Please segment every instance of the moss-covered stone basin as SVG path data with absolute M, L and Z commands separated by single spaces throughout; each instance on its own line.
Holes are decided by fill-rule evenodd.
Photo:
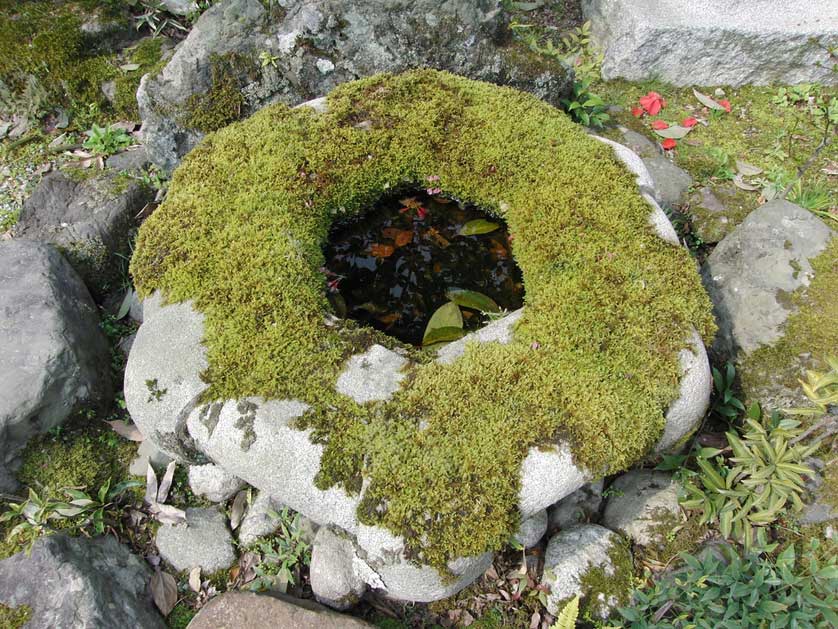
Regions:
M 131 269 L 147 310 L 126 367 L 125 400 L 140 429 L 167 452 L 189 462 L 211 460 L 320 523 L 340 529 L 352 538 L 351 569 L 360 580 L 397 598 L 426 601 L 449 596 L 481 574 L 494 551 L 503 546 L 521 523 L 593 478 L 624 469 L 651 452 L 672 447 L 695 429 L 709 401 L 710 377 L 703 342 L 714 333 L 710 305 L 692 261 L 650 193 L 651 181 L 639 159 L 625 147 L 588 135 L 561 112 L 529 95 L 435 71 L 422 70 L 347 83 L 325 98 L 295 109 L 275 105 L 207 137 L 176 170 L 167 200 L 141 228 Z M 333 317 L 327 300 L 322 248 L 335 217 L 360 212 L 387 191 L 424 183 L 431 176 L 448 197 L 473 203 L 505 220 L 513 238 L 512 253 L 522 272 L 526 295 L 524 307 L 437 351 L 403 345 L 382 333 Z

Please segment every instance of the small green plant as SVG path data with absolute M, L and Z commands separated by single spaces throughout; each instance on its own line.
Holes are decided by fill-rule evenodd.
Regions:
M 62 500 L 43 498 L 30 487 L 27 499 L 17 503 L 10 503 L 7 511 L 0 515 L 0 523 L 19 521 L 8 534 L 9 539 L 19 538 L 24 541 L 28 552 L 37 539 L 56 530 L 51 523 L 63 522 L 62 530 L 100 535 L 105 532 L 106 522 L 117 520 L 122 512 L 118 500 L 130 489 L 142 485 L 137 481 L 125 481 L 111 488 L 109 478 L 93 496 L 76 488 L 65 488 L 60 491 L 67 497 Z
M 145 27 L 151 31 L 152 37 L 157 37 L 164 33 L 164 31 L 171 29 L 179 30 L 184 32 L 189 31 L 187 27 L 183 25 L 180 21 L 167 11 L 165 4 L 156 0 L 128 0 L 128 5 L 142 12 L 134 16 L 135 26 L 138 31 Z
M 795 546 L 791 545 L 774 559 L 752 555 L 743 558 L 730 547 L 724 547 L 725 559 L 710 553 L 700 558 L 686 553 L 680 554 L 685 566 L 670 577 L 655 581 L 649 588 L 635 591 L 632 607 L 618 609 L 630 629 L 684 629 L 688 627 L 713 629 L 772 628 L 786 628 L 811 629 L 838 626 L 838 557 L 835 553 L 824 563 L 816 556 L 822 542 L 812 539 L 800 558 L 796 558 Z
M 606 105 L 602 98 L 589 90 L 590 81 L 574 81 L 572 97 L 568 99 L 561 99 L 562 107 L 572 116 L 575 121 L 590 127 L 601 128 L 610 120 Z
M 724 373 L 715 367 L 712 368 L 712 373 L 714 385 L 713 398 L 711 412 L 724 419 L 730 423 L 734 422 L 741 412 L 745 411 L 744 405 L 735 395 L 733 389 L 735 381 L 735 367 L 733 363 L 727 362 Z
M 112 127 L 101 127 L 95 124 L 86 133 L 87 137 L 82 146 L 98 155 L 111 155 L 131 145 L 132 143 L 132 138 L 124 129 Z
M 269 66 L 277 67 L 277 62 L 279 58 L 277 55 L 274 55 L 267 51 L 261 51 L 258 57 L 262 68 Z
M 530 50 L 542 56 L 556 60 L 573 68 L 576 78 L 580 81 L 592 84 L 600 79 L 600 72 L 604 54 L 595 47 L 591 40 L 591 22 L 587 21 L 582 25 L 562 35 L 558 44 L 551 38 L 540 37 L 533 25 L 514 22 L 510 25 L 511 30 Z
M 821 217 L 833 220 L 838 222 L 838 213 L 828 211 L 833 207 L 833 198 L 832 189 L 820 182 L 812 182 L 805 186 L 803 184 L 803 180 L 799 179 L 790 189 L 787 196 L 788 200 L 800 206 Z
M 575 629 L 579 614 L 579 595 L 574 597 L 574 598 L 567 602 L 558 615 L 551 629 Z
M 299 514 L 290 512 L 288 508 L 283 508 L 282 512 L 269 511 L 269 515 L 280 522 L 279 531 L 273 536 L 258 542 L 256 548 L 261 557 L 261 561 L 254 568 L 257 577 L 250 583 L 250 590 L 261 591 L 271 589 L 277 589 L 284 592 L 289 584 L 294 585 L 299 581 L 300 567 L 311 562 L 311 547 L 303 537 Z
M 830 413 L 830 407 L 838 406 L 838 357 L 829 357 L 826 361 L 830 369 L 826 373 L 813 370 L 806 370 L 806 380 L 799 380 L 804 393 L 815 406 L 810 408 L 795 408 L 784 410 L 788 414 L 820 418 Z
M 803 507 L 801 496 L 805 490 L 804 477 L 815 473 L 802 462 L 818 448 L 819 444 L 804 446 L 795 439 L 801 435 L 800 422 L 790 419 L 782 419 L 777 411 L 772 415 L 769 427 L 764 426 L 759 419 L 759 410 L 757 406 L 751 408 L 744 427 L 738 432 L 730 431 L 726 433 L 729 447 L 724 449 L 700 448 L 695 459 L 700 471 L 691 475 L 683 485 L 685 492 L 680 503 L 686 508 L 701 511 L 701 523 L 717 524 L 723 537 L 736 540 L 744 545 L 746 552 L 753 550 L 769 552 L 777 545 L 768 542 L 769 527 L 788 509 L 799 512 Z M 732 457 L 725 459 L 722 455 L 732 451 Z
M 736 174 L 735 165 L 734 161 L 730 155 L 725 150 L 718 147 L 712 147 L 707 149 L 707 153 L 714 163 L 714 170 L 711 177 L 723 180 L 733 180 Z

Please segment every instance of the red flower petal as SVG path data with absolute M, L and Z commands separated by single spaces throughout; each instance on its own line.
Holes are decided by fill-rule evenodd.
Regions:
M 644 113 L 644 109 L 641 107 L 635 107 L 631 109 L 631 112 L 634 117 L 641 117 Z
M 695 118 L 693 117 L 687 117 L 681 122 L 681 126 L 689 128 L 691 128 L 696 125 L 699 121 Z
M 672 138 L 666 138 L 661 144 L 662 148 L 665 150 L 670 150 L 675 148 L 677 144 L 676 140 Z
M 668 123 L 662 120 L 655 120 L 651 125 L 651 129 L 661 130 L 665 129 L 669 127 Z
M 727 100 L 719 100 L 718 103 L 723 106 L 726 112 L 729 113 L 731 112 L 731 105 L 729 101 Z

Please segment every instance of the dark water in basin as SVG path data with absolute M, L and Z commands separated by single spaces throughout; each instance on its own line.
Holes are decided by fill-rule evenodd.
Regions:
M 333 226 L 325 252 L 325 266 L 330 300 L 337 316 L 355 319 L 410 344 L 421 345 L 426 326 L 435 310 L 449 301 L 445 294 L 454 288 L 476 291 L 493 299 L 501 309 L 512 310 L 522 306 L 524 293 L 521 273 L 511 256 L 508 230 L 504 223 L 473 206 L 464 205 L 421 191 L 409 191 L 384 198 L 362 216 L 337 222 Z M 488 317 L 477 310 L 463 307 L 461 311 L 464 331 L 476 330 L 488 321 Z M 466 225 L 478 231 L 493 229 L 489 233 L 463 235 L 459 232 Z M 496 226 L 476 222 L 482 219 Z

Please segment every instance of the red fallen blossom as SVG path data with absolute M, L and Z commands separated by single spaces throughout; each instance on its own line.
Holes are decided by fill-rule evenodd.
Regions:
M 327 282 L 327 286 L 330 291 L 335 293 L 338 289 L 340 281 L 339 277 L 338 279 L 334 279 Z
M 424 207 L 420 206 L 416 208 L 417 217 L 421 220 L 425 218 L 427 214 L 427 210 Z
M 664 150 L 670 150 L 675 148 L 677 144 L 676 140 L 672 138 L 664 139 L 661 145 Z
M 729 101 L 725 99 L 723 100 L 718 100 L 717 102 L 722 106 L 723 106 L 726 112 L 729 113 L 731 112 L 731 105 Z
M 665 100 L 656 92 L 651 91 L 647 94 L 639 99 L 639 103 L 648 114 L 654 116 L 658 114 L 666 105 Z
M 643 108 L 638 106 L 631 109 L 631 114 L 635 117 L 639 118 L 640 117 L 644 114 L 644 110 Z
M 656 120 L 651 124 L 651 128 L 657 130 L 661 130 L 665 129 L 669 127 L 668 123 L 662 120 Z
M 681 122 L 681 126 L 688 128 L 692 128 L 694 126 L 698 123 L 697 119 L 693 117 L 687 117 Z

